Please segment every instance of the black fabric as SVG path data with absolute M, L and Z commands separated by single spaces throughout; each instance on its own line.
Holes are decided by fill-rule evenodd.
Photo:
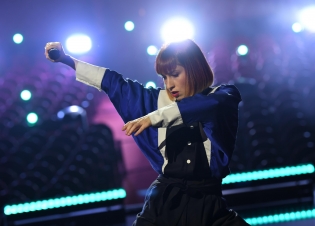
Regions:
M 225 201 L 221 196 L 221 181 L 212 179 L 196 181 L 189 181 L 182 179 L 170 178 L 160 175 L 151 185 L 147 192 L 144 206 L 142 212 L 138 214 L 133 226 L 150 226 L 154 225 L 159 226 L 177 226 L 204 226 L 208 225 L 215 226 L 242 226 L 249 225 L 234 211 L 228 210 Z
M 222 197 L 222 187 L 221 189 L 222 180 L 212 177 L 210 168 L 205 149 L 203 144 L 204 140 L 199 123 L 189 125 L 180 125 L 167 128 L 166 137 L 166 155 L 168 162 L 164 169 L 164 174 L 159 176 L 151 185 L 147 192 L 142 212 L 138 214 L 133 226 L 150 226 L 154 225 L 159 226 L 204 226 L 208 225 L 215 226 L 242 226 L 249 225 L 234 211 L 228 210 L 225 201 Z
M 168 162 L 164 170 L 164 175 L 177 178 L 197 180 L 195 179 L 202 179 L 211 178 L 211 172 L 205 149 L 203 143 L 203 139 L 200 133 L 199 122 L 191 125 L 181 125 L 172 127 L 167 129 L 166 138 L 166 154 Z

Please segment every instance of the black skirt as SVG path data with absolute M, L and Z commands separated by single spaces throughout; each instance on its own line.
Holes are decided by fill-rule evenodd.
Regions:
M 216 179 L 210 179 L 195 181 L 187 181 L 183 179 L 171 178 L 161 175 L 152 183 L 147 192 L 144 205 L 142 210 L 137 216 L 133 226 L 171 226 L 175 225 L 184 226 L 204 226 L 208 225 L 215 226 L 243 226 L 248 225 L 235 211 L 227 209 L 226 203 L 222 196 L 221 181 Z

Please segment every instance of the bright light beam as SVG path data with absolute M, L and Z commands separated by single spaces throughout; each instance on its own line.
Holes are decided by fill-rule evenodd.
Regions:
M 311 32 L 314 32 L 315 34 L 315 6 L 314 6 L 303 9 L 299 14 L 299 20 L 303 27 Z
M 173 42 L 180 41 L 186 39 L 192 39 L 194 35 L 194 28 L 191 22 L 184 18 L 173 18 L 168 21 L 163 25 L 161 29 L 161 33 L 162 37 L 165 42 Z
M 92 41 L 91 40 L 88 36 L 81 34 L 77 34 L 70 37 L 66 40 L 66 47 L 69 52 L 77 54 L 82 54 L 87 52 L 91 49 L 92 45 Z
M 302 31 L 303 30 L 303 26 L 299 23 L 297 22 L 292 25 L 292 30 L 296 33 L 298 33 Z

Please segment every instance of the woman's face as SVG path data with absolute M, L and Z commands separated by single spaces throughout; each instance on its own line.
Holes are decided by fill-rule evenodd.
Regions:
M 164 75 L 162 76 L 164 81 L 165 87 L 171 94 L 176 100 L 180 100 L 186 97 L 186 81 L 187 77 L 186 75 L 186 71 L 183 66 L 177 65 L 174 71 L 173 70 L 170 74 Z

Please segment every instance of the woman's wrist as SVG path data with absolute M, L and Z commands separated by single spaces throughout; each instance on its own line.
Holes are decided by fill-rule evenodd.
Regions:
M 63 58 L 60 62 L 69 66 L 75 70 L 76 70 L 77 60 L 68 55 L 64 55 L 66 56 L 64 57 Z

